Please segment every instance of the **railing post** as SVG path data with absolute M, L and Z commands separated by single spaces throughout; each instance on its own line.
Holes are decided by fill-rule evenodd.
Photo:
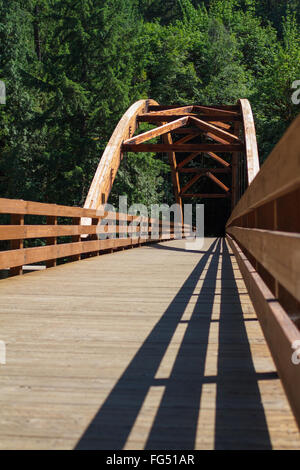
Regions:
M 231 164 L 232 175 L 231 202 L 231 209 L 232 211 L 237 202 L 238 196 L 237 192 L 238 190 L 237 182 L 238 176 L 238 165 L 239 153 L 237 152 L 233 152 L 232 157 L 232 166 Z M 234 127 L 234 133 L 238 138 L 240 134 L 240 124 L 239 122 L 235 122 Z
M 10 216 L 11 220 L 11 225 L 24 225 L 24 215 L 22 214 L 13 214 Z M 14 250 L 23 249 L 24 245 L 23 239 L 20 239 L 16 240 L 11 240 L 10 245 L 12 250 Z M 10 276 L 21 275 L 23 272 L 23 266 L 19 266 L 11 268 L 10 269 Z
M 97 218 L 92 218 L 92 224 L 93 226 L 97 226 L 99 221 L 99 219 Z M 100 250 L 96 250 L 98 251 L 92 252 L 91 251 L 90 256 L 93 257 L 100 255 Z M 98 240 L 98 236 L 97 233 L 91 235 L 91 240 Z
M 278 211 L 277 200 L 276 198 L 273 202 L 273 227 L 274 231 L 278 230 Z M 275 287 L 274 285 L 275 291 L 275 296 L 278 300 L 279 296 L 279 284 L 276 278 L 274 278 L 275 282 Z
M 47 221 L 47 225 L 57 226 L 58 221 L 57 216 L 47 216 L 46 223 Z M 57 245 L 57 238 L 55 235 L 54 237 L 50 237 L 46 239 L 46 244 L 49 245 Z M 57 265 L 57 259 L 55 258 L 56 259 L 47 260 L 46 262 L 46 266 L 47 268 L 54 267 Z
M 81 241 L 81 236 L 80 234 L 78 235 L 73 235 L 72 238 L 72 243 L 76 243 Z M 81 219 L 76 217 L 72 219 L 72 225 L 75 226 L 79 226 L 80 224 Z M 77 261 L 81 259 L 81 255 L 79 254 L 75 254 L 77 255 L 73 255 L 71 258 L 72 261 Z

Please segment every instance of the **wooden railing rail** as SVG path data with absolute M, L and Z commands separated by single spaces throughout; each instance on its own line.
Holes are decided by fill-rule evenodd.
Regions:
M 46 262 L 47 267 L 55 266 L 58 259 L 64 258 L 68 261 L 78 260 L 83 256 L 100 254 L 107 250 L 113 250 L 139 246 L 146 243 L 173 239 L 180 234 L 186 235 L 190 233 L 190 228 L 186 223 L 183 227 L 180 223 L 170 222 L 170 231 L 166 230 L 163 220 L 112 212 L 106 212 L 100 215 L 97 211 L 83 208 L 63 206 L 52 204 L 46 204 L 20 200 L 0 199 L 0 214 L 6 214 L 10 216 L 11 225 L 4 224 L 0 225 L 0 241 L 10 241 L 10 248 L 0 252 L 0 269 L 10 269 L 11 275 L 22 274 L 23 266 L 41 262 Z M 45 239 L 44 246 L 26 247 L 26 241 L 33 239 Z M 31 216 L 41 216 L 41 221 L 34 225 L 25 222 Z M 92 225 L 81 225 L 81 220 L 88 217 L 92 220 Z
M 299 350 L 300 340 L 300 179 L 300 115 L 292 124 L 263 165 L 260 171 L 235 207 L 227 224 L 227 238 L 235 254 L 272 354 L 296 417 L 300 426 L 300 365 L 292 363 L 292 355 L 297 344 Z

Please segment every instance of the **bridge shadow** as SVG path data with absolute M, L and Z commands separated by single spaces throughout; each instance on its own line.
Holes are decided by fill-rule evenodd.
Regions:
M 201 434 L 205 435 L 206 430 L 199 425 L 200 404 L 205 384 L 215 384 L 216 394 L 211 400 L 211 408 L 215 407 L 214 442 L 215 449 L 271 449 L 271 443 L 258 386 L 259 374 L 255 372 L 244 322 L 242 309 L 229 253 L 224 241 L 220 239 L 212 243 L 184 283 L 162 317 L 155 326 L 116 384 L 77 444 L 76 449 L 123 449 L 138 417 L 150 389 L 154 387 L 163 387 L 163 394 L 143 449 L 186 449 L 191 450 L 196 448 L 196 435 L 201 443 Z M 186 328 L 170 374 L 167 378 L 157 379 L 156 374 L 171 342 L 178 325 L 185 325 Z M 205 369 L 208 358 L 209 333 L 212 322 L 219 322 L 219 344 L 216 375 L 207 376 Z M 216 299 L 216 286 L 220 256 L 222 256 L 222 276 L 230 286 L 230 304 L 226 298 L 228 290 L 224 290 L 220 297 L 220 320 L 212 320 L 213 309 Z M 186 321 L 182 321 L 187 305 L 193 303 L 190 318 Z M 201 274 L 204 275 L 203 284 L 197 287 Z M 273 379 L 273 375 L 265 374 L 262 378 Z

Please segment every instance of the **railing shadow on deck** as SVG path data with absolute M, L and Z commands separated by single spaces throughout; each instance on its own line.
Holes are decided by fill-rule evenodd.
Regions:
M 255 371 L 245 327 L 242 309 L 229 253 L 224 241 L 220 239 L 213 243 L 190 274 L 167 309 L 116 384 L 77 444 L 76 449 L 123 449 L 134 425 L 150 388 L 157 386 L 164 387 L 164 392 L 143 449 L 186 449 L 191 450 L 195 448 L 196 433 L 206 432 L 197 428 L 203 384 L 216 383 L 216 396 L 212 405 L 216 405 L 214 449 L 271 449 L 271 443 L 258 385 L 259 375 Z M 226 302 L 226 293 L 222 294 L 220 303 L 218 369 L 217 376 L 205 376 L 209 334 L 212 317 L 219 260 L 223 255 L 222 274 L 232 284 L 230 303 Z M 193 310 L 182 340 L 169 377 L 164 379 L 155 379 L 158 369 L 188 304 L 192 299 L 196 299 Z M 199 293 L 195 295 L 194 290 L 201 275 L 207 270 Z M 265 380 L 274 378 L 273 374 L 261 374 Z

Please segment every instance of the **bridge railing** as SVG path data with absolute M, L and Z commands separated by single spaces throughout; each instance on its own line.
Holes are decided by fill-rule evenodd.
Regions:
M 0 224 L 0 241 L 10 242 L 9 249 L 0 250 L 0 270 L 9 270 L 12 275 L 21 274 L 24 266 L 45 262 L 47 267 L 55 266 L 60 258 L 66 261 L 75 261 L 84 256 L 95 256 L 107 251 L 139 246 L 146 243 L 173 239 L 181 233 L 185 235 L 189 232 L 190 227 L 170 222 L 170 231 L 166 230 L 162 221 L 151 218 L 111 212 L 106 212 L 100 215 L 98 211 L 76 207 L 72 207 L 19 200 L 0 199 L 0 213 L 9 216 L 9 224 Z M 82 220 L 87 218 L 91 219 L 91 224 L 82 226 Z M 38 240 L 41 246 L 29 246 Z M 31 223 L 34 216 L 34 224 Z
M 300 426 L 300 365 L 298 360 L 300 349 L 300 183 L 300 116 L 294 122 L 272 152 L 234 209 L 227 225 L 227 238 L 235 254 L 267 341 L 296 417 Z

